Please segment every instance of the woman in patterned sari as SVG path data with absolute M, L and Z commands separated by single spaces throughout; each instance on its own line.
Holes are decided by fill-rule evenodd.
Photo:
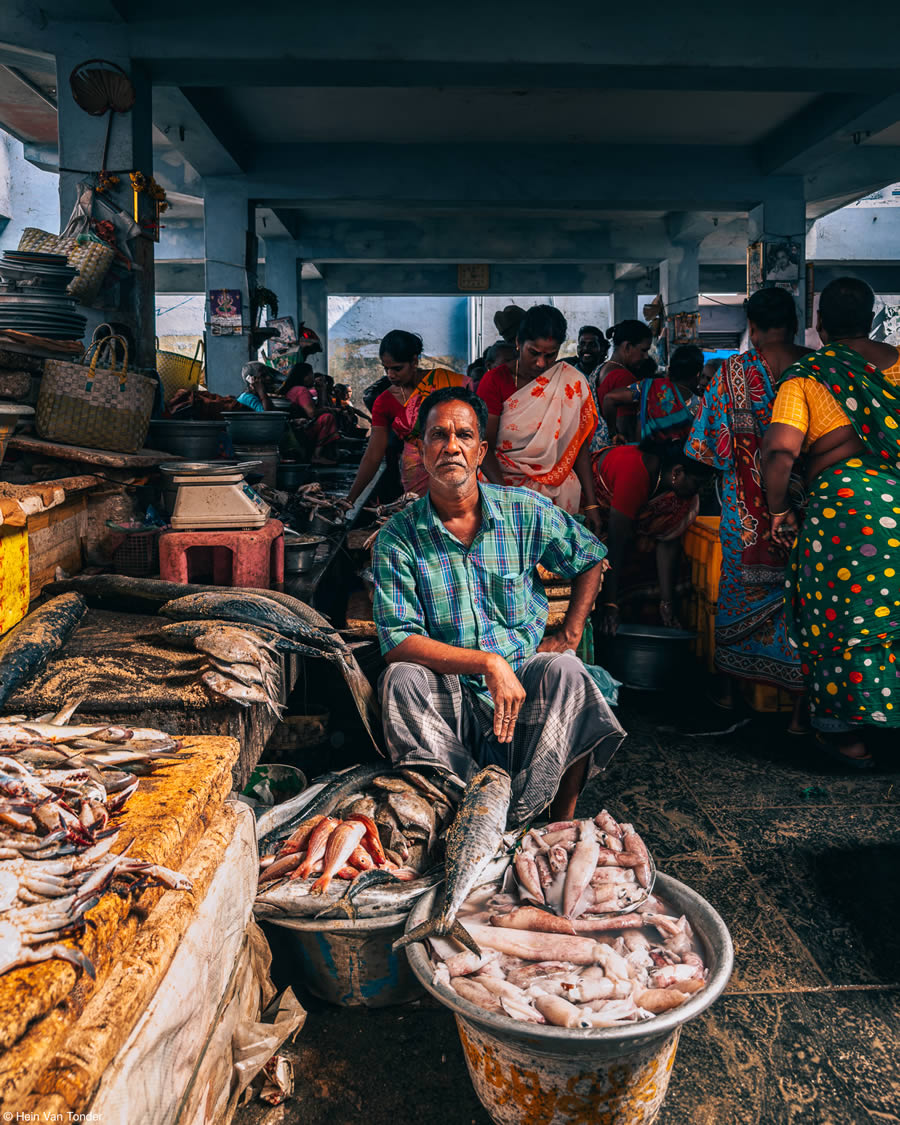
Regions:
M 400 474 L 404 491 L 424 495 L 428 482 L 416 437 L 419 406 L 432 391 L 450 386 L 462 386 L 465 376 L 437 366 L 424 371 L 419 365 L 424 343 L 418 335 L 402 330 L 392 330 L 381 340 L 379 355 L 390 385 L 373 402 L 370 437 L 354 482 L 346 499 L 352 505 L 373 478 L 388 448 L 389 433 L 393 432 L 402 443 L 400 459 Z
M 900 727 L 900 681 L 895 648 L 900 640 L 900 586 L 896 570 L 900 537 L 900 361 L 897 348 L 870 340 L 875 295 L 859 280 L 844 277 L 829 284 L 821 294 L 817 327 L 824 346 L 785 371 L 763 446 L 763 475 L 774 537 L 786 542 L 796 540 L 787 577 L 790 635 L 799 648 L 815 728 L 825 751 L 849 767 L 869 768 L 873 760 L 864 742 L 867 729 Z M 791 471 L 801 452 L 806 452 L 806 478 L 810 496 L 802 525 L 791 505 L 788 486 Z
M 512 365 L 503 364 L 485 373 L 476 392 L 488 405 L 487 453 L 482 466 L 483 475 L 493 484 L 526 487 L 541 493 L 571 515 L 583 510 L 587 527 L 596 532 L 600 526 L 591 470 L 590 446 L 597 424 L 597 414 L 587 377 L 571 365 L 556 360 L 567 333 L 566 319 L 556 307 L 544 305 L 528 309 L 518 328 L 517 357 Z
M 771 419 L 777 383 L 784 371 L 809 351 L 792 343 L 797 331 L 797 315 L 793 298 L 786 290 L 771 288 L 756 291 L 746 303 L 751 348 L 722 362 L 703 398 L 700 412 L 693 425 L 685 449 L 691 457 L 721 472 L 722 510 L 720 529 L 722 560 L 715 630 L 715 666 L 725 679 L 725 689 L 714 702 L 729 710 L 735 705 L 733 686 L 736 680 L 770 684 L 796 694 L 796 703 L 789 731 L 803 734 L 803 680 L 798 653 L 788 638 L 783 589 L 788 552 L 782 543 L 774 539 L 760 475 L 760 446 Z

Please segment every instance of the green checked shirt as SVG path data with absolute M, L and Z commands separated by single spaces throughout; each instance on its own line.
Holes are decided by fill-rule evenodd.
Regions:
M 546 629 L 549 604 L 534 569 L 538 564 L 569 579 L 597 565 L 606 555 L 606 547 L 571 516 L 532 490 L 481 484 L 482 527 L 468 550 L 437 518 L 428 495 L 394 516 L 378 534 L 372 555 L 375 581 L 374 616 L 382 652 L 386 653 L 410 636 L 420 635 L 461 648 L 497 652 L 515 669 L 536 652 Z M 466 678 L 478 690 L 485 690 L 482 678 Z

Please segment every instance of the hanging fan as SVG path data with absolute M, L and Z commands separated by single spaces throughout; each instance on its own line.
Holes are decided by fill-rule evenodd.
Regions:
M 109 115 L 101 165 L 102 172 L 106 169 L 113 113 L 127 113 L 133 108 L 136 98 L 135 90 L 129 75 L 115 63 L 100 59 L 91 59 L 76 66 L 70 74 L 70 87 L 76 104 L 92 116 Z

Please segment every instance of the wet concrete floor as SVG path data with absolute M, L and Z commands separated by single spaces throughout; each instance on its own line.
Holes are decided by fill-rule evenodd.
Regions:
M 685 731 L 722 730 L 732 719 L 704 704 L 680 715 L 664 698 L 630 695 L 619 711 L 629 736 L 607 770 L 585 791 L 578 810 L 592 814 L 605 804 L 633 819 L 654 852 L 660 869 L 691 885 L 714 905 L 730 928 L 735 947 L 735 970 L 728 989 L 712 1008 L 684 1029 L 659 1125 L 857 1125 L 900 1121 L 900 834 L 900 739 L 876 747 L 877 767 L 868 773 L 850 773 L 820 757 L 811 741 L 782 734 L 787 717 L 763 716 L 731 733 L 698 738 Z M 273 1110 L 256 1103 L 239 1111 L 237 1125 L 418 1125 L 423 1122 L 491 1125 L 471 1087 L 452 1017 L 429 998 L 403 1007 L 375 1010 L 329 1008 L 298 987 L 309 1018 L 290 1054 L 295 1061 L 296 1089 L 291 1101 Z M 290 983 L 291 966 L 276 950 L 276 983 Z

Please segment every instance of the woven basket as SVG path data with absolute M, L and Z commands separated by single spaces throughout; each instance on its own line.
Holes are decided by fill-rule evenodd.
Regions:
M 193 388 L 201 383 L 203 371 L 203 341 L 199 340 L 193 357 L 172 351 L 156 350 L 156 369 L 162 385 L 164 402 L 167 403 L 179 390 Z
M 97 295 L 115 256 L 114 250 L 106 243 L 89 236 L 71 237 L 57 236 L 36 228 L 25 228 L 17 248 L 23 251 L 65 254 L 70 265 L 79 270 L 79 275 L 71 281 L 67 289 L 68 293 L 84 304 L 89 304 Z
M 124 453 L 133 453 L 142 448 L 148 431 L 156 387 L 156 380 L 134 372 L 128 374 L 127 343 L 122 337 L 112 336 L 94 343 L 88 348 L 82 363 L 51 359 L 46 361 L 36 411 L 35 423 L 38 435 L 46 440 Z M 102 348 L 114 340 L 123 346 L 125 357 L 121 369 L 97 367 Z

